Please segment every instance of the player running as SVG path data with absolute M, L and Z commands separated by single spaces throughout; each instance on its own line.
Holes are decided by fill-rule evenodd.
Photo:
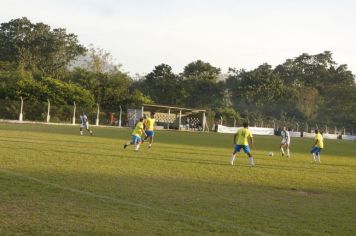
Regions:
M 146 138 L 147 137 L 146 133 L 144 129 L 143 118 L 140 118 L 139 122 L 136 125 L 132 133 L 132 138 L 131 142 L 124 144 L 124 148 L 125 150 L 128 146 L 129 145 L 135 145 L 135 151 L 138 151 L 141 143 L 141 138 L 142 134 L 144 134 Z
M 282 129 L 281 134 L 282 139 L 280 144 L 280 148 L 282 155 L 282 157 L 285 156 L 285 150 L 283 149 L 286 149 L 286 153 L 288 158 L 290 158 L 290 148 L 289 150 L 290 144 L 290 136 L 289 132 L 286 127 L 283 127 L 283 131 Z
M 243 123 L 243 128 L 238 129 L 237 133 L 234 136 L 234 142 L 235 148 L 233 154 L 232 153 L 231 165 L 234 165 L 234 161 L 236 156 L 236 154 L 238 151 L 239 153 L 242 148 L 247 155 L 248 155 L 250 164 L 252 166 L 254 166 L 254 160 L 250 150 L 248 139 L 250 140 L 251 144 L 252 147 L 253 145 L 253 137 L 252 133 L 248 128 L 248 123 L 246 122 Z M 236 139 L 237 137 L 237 141 Z
M 83 128 L 84 128 L 91 134 L 89 135 L 93 135 L 93 133 L 91 129 L 90 131 L 88 119 L 85 113 L 83 112 L 80 116 L 80 135 L 83 135 Z
M 311 150 L 311 153 L 313 158 L 313 162 L 316 162 L 321 163 L 320 158 L 320 154 L 322 149 L 324 148 L 323 137 L 321 133 L 317 128 L 315 131 L 315 136 L 314 140 L 315 142 Z
M 155 112 L 151 112 L 150 117 L 149 117 L 144 120 L 145 127 L 145 131 L 147 135 L 144 140 L 147 140 L 149 137 L 149 146 L 147 147 L 151 148 L 152 146 L 154 135 L 155 120 L 154 118 Z

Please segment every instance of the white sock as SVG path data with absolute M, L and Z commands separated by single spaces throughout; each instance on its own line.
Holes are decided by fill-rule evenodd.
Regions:
M 83 135 L 83 131 L 80 131 L 80 135 Z
M 138 151 L 140 146 L 140 144 L 137 144 L 135 148 L 136 151 Z
M 149 146 L 150 147 L 153 145 L 150 143 Z
M 231 164 L 233 165 L 236 155 L 237 154 L 232 154 Z
M 284 155 L 285 153 L 284 152 L 284 148 L 282 146 L 280 149 L 282 154 Z
M 321 163 L 320 162 L 320 155 L 317 155 L 316 158 L 317 162 Z
M 290 150 L 291 149 L 287 148 L 287 155 L 289 158 L 290 154 Z
M 316 157 L 314 153 L 312 154 L 313 158 L 314 163 L 316 161 Z
M 252 156 L 250 158 L 249 156 L 250 165 L 253 166 L 254 166 L 254 160 Z

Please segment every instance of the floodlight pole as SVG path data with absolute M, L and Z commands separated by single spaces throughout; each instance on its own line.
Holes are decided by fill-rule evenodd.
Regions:
M 73 109 L 73 113 L 72 124 L 75 125 L 76 119 L 76 104 L 74 100 L 73 105 L 74 105 Z
M 99 126 L 99 111 L 100 113 L 99 103 L 97 103 L 97 115 L 96 122 L 96 126 Z
M 234 127 L 236 127 L 236 119 L 234 117 Z
M 23 99 L 21 95 L 20 97 L 21 101 L 20 112 L 19 117 L 19 121 L 21 121 L 22 123 L 23 119 Z
M 223 125 L 223 119 L 221 115 L 220 118 L 220 125 Z
M 119 127 L 121 127 L 122 123 L 122 107 L 120 106 L 119 120 Z
M 144 115 L 144 106 L 142 106 L 141 109 L 141 115 L 140 119 L 142 117 L 143 119 Z
M 50 103 L 49 99 L 47 99 L 48 105 L 47 118 L 46 120 L 48 124 L 50 121 Z

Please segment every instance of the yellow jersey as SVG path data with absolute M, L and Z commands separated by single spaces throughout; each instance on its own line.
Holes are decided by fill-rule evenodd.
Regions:
M 138 122 L 135 127 L 132 133 L 132 135 L 139 137 L 141 137 L 142 133 L 143 126 L 143 122 Z
M 324 147 L 323 140 L 323 136 L 319 133 L 315 135 L 315 140 L 316 144 L 315 146 L 319 148 L 323 148 Z
M 248 138 L 253 138 L 252 132 L 247 128 L 240 128 L 239 130 L 238 128 L 237 135 L 237 140 L 236 144 L 239 145 L 249 145 L 248 140 Z
M 155 130 L 154 129 L 155 118 L 154 120 L 154 118 L 146 118 L 145 122 L 146 130 L 151 131 Z

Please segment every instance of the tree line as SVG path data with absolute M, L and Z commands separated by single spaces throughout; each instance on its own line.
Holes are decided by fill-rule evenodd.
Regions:
M 250 70 L 230 68 L 227 74 L 222 74 L 220 69 L 201 59 L 187 64 L 181 73 L 174 73 L 171 66 L 164 63 L 156 66 L 150 73 L 137 79 L 122 71 L 120 66 L 112 62 L 110 53 L 92 46 L 87 48 L 80 44 L 77 36 L 62 28 L 54 29 L 43 23 L 33 23 L 25 17 L 0 24 L 0 98 L 3 108 L 1 113 L 13 114 L 16 107 L 10 101 L 18 100 L 20 96 L 33 103 L 44 103 L 49 99 L 51 103 L 58 106 L 72 105 L 74 101 L 82 107 L 88 109 L 99 103 L 102 110 L 108 112 L 115 112 L 121 108 L 138 107 L 143 103 L 147 103 L 203 109 L 207 109 L 211 121 L 221 118 L 227 122 L 247 120 L 255 122 L 270 122 L 310 124 L 327 124 L 335 126 L 356 127 L 356 90 L 355 77 L 346 65 L 339 65 L 333 60 L 331 52 L 327 51 L 315 55 L 303 54 L 274 67 L 266 63 Z M 38 111 L 28 111 L 28 116 Z

